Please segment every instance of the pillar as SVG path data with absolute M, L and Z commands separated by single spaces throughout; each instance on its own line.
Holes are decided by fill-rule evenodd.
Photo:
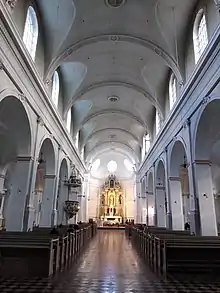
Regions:
M 157 221 L 157 226 L 160 227 L 166 227 L 166 218 L 165 201 L 165 188 L 162 186 L 156 186 L 155 191 L 156 199 Z
M 136 223 L 141 223 L 142 214 L 141 199 L 141 184 L 140 180 L 136 180 L 135 190 L 136 192 L 136 204 L 137 208 L 136 215 Z
M 45 175 L 44 180 L 44 186 L 42 199 L 42 203 L 40 221 L 40 227 L 51 227 L 53 224 L 53 212 L 54 206 L 53 208 L 54 202 L 54 196 L 56 181 L 56 175 Z
M 15 166 L 14 164 L 14 169 L 11 175 L 10 185 L 11 185 L 10 191 L 8 194 L 8 200 L 7 207 L 5 211 L 5 219 L 6 229 L 9 231 L 22 231 L 24 226 L 24 220 L 26 201 L 28 197 L 28 189 L 30 177 L 30 174 L 32 159 L 31 157 L 18 157 Z
M 0 228 L 3 224 L 4 218 L 3 212 L 4 206 L 5 197 L 6 193 L 4 189 L 5 174 L 4 176 L 4 174 L 0 174 Z
M 199 203 L 200 214 L 201 232 L 203 236 L 216 236 L 217 234 L 217 228 L 216 217 L 214 197 L 213 193 L 213 189 L 211 169 L 211 165 L 210 161 L 202 160 L 197 160 L 194 162 L 195 170 L 197 191 L 198 195 Z
M 171 203 L 171 197 L 170 190 L 169 177 L 170 177 L 168 172 L 169 172 L 168 150 L 169 149 L 165 148 L 165 201 L 166 219 L 166 226 L 168 229 L 172 229 L 172 220 Z
M 84 207 L 83 220 L 84 222 L 88 222 L 89 218 L 88 220 L 88 207 L 89 191 L 89 174 L 84 174 L 83 194 L 84 198 L 83 197 L 84 201 Z
M 189 119 L 184 123 L 183 127 L 185 130 L 185 140 L 186 144 L 188 147 L 186 150 L 187 154 L 186 154 L 189 161 L 187 165 L 188 169 L 189 190 L 189 194 L 190 216 L 189 214 L 190 222 L 190 227 L 191 233 L 193 233 L 196 235 L 201 235 L 200 218 L 199 203 L 196 185 L 195 172 L 195 167 L 193 163 L 194 159 L 193 158 L 192 145 L 193 137 L 192 139 L 191 126 L 191 122 Z
M 171 202 L 172 218 L 172 226 L 173 230 L 184 230 L 184 221 L 183 210 L 182 193 L 181 182 L 179 177 L 169 177 L 170 193 Z

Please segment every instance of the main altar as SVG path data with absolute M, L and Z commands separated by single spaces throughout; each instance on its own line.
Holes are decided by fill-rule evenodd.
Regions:
M 123 191 L 122 187 L 117 179 L 115 175 L 109 175 L 105 182 L 101 188 L 100 201 L 100 219 L 105 222 L 108 222 L 112 224 L 120 223 L 121 225 L 124 221 L 124 219 L 123 208 L 124 204 Z

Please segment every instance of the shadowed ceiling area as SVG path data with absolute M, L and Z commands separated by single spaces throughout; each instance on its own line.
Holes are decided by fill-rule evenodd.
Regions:
M 99 158 L 107 162 L 106 155 L 122 162 L 127 157 L 136 167 L 140 162 L 143 136 L 149 134 L 151 138 L 155 130 L 155 114 L 157 110 L 163 120 L 164 114 L 164 96 L 163 92 L 168 75 L 173 72 L 179 84 L 184 83 L 184 62 L 181 58 L 181 50 L 184 50 L 184 43 L 187 26 L 187 21 L 197 1 L 193 0 L 178 1 L 174 0 L 130 0 L 120 1 L 94 0 L 90 1 L 86 0 L 39 0 L 37 1 L 45 26 L 45 35 L 48 41 L 45 64 L 45 78 L 51 78 L 55 70 L 59 69 L 65 89 L 63 108 L 64 117 L 70 108 L 72 113 L 72 124 L 73 136 L 79 135 L 79 151 L 84 153 L 85 163 L 89 166 Z M 104 174 L 106 171 L 99 168 Z M 125 169 L 124 176 L 128 175 Z

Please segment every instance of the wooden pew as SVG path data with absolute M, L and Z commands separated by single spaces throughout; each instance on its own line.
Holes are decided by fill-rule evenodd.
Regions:
M 33 237 L 32 233 L 26 233 L 30 235 L 20 232 L 22 234 L 6 232 L 0 234 L 0 276 L 3 277 L 13 276 L 20 277 L 26 276 L 27 277 L 35 276 L 44 277 L 49 276 L 55 273 L 59 268 L 58 264 L 59 260 L 59 239 L 57 238 L 35 236 Z
M 157 248 L 158 252 L 157 267 L 158 272 L 166 276 L 169 274 L 175 273 L 184 272 L 184 274 L 191 273 L 196 273 L 207 272 L 211 273 L 220 272 L 220 241 L 219 237 L 209 237 L 203 236 L 197 237 L 193 236 L 185 237 L 179 237 L 179 235 L 174 237 L 164 237 L 160 236 L 157 240 Z

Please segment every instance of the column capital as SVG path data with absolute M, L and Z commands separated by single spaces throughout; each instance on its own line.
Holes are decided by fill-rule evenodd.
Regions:
M 169 179 L 171 181 L 180 181 L 180 177 L 176 176 L 177 177 L 173 176 L 170 176 Z
M 34 161 L 34 158 L 31 156 L 17 156 L 16 161 L 19 162 L 27 162 Z
M 5 0 L 5 3 L 9 5 L 12 10 L 14 7 L 15 7 L 18 0 Z
M 164 186 L 156 185 L 155 188 L 157 190 L 165 190 L 165 187 Z
M 0 174 L 0 179 L 5 179 L 6 177 L 6 175 L 4 174 Z
M 209 160 L 194 160 L 193 164 L 196 165 L 207 165 L 211 166 L 212 164 L 213 163 Z
M 44 179 L 55 179 L 56 177 L 56 175 L 52 174 L 46 174 L 48 175 L 44 175 Z

